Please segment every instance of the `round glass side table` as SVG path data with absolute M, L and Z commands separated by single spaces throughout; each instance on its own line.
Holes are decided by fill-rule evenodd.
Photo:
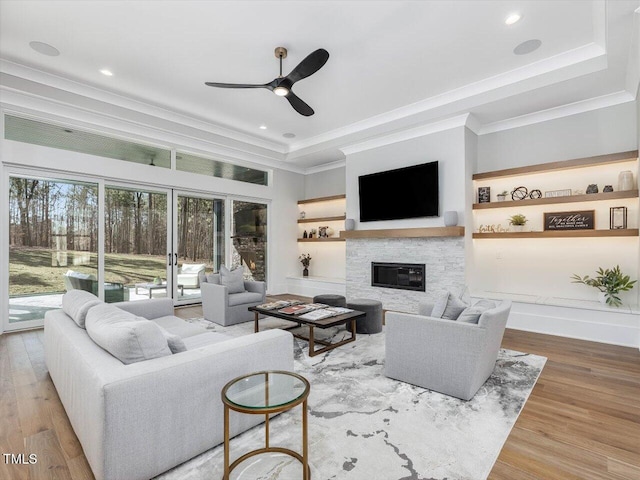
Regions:
M 224 473 L 223 480 L 229 480 L 231 471 L 247 458 L 264 453 L 275 452 L 289 455 L 297 459 L 302 463 L 303 475 L 303 480 L 310 480 L 310 469 L 308 463 L 307 412 L 307 400 L 310 390 L 310 384 L 305 378 L 292 372 L 284 371 L 263 371 L 239 377 L 227 383 L 223 389 L 221 394 L 224 405 Z M 238 458 L 230 464 L 229 431 L 229 410 L 247 414 L 257 414 L 265 416 L 265 447 L 248 452 Z M 269 415 L 286 411 L 302 403 L 302 454 L 283 447 L 271 447 L 269 440 Z

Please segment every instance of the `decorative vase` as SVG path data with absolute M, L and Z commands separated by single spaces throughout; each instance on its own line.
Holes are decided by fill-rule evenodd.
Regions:
M 605 306 L 607 305 L 606 300 L 606 293 L 604 292 L 599 291 L 598 294 L 598 301 L 599 301 L 601 305 Z
M 614 191 L 612 185 L 605 185 L 604 189 L 603 187 L 603 192 L 608 193 L 608 192 L 612 192 Z
M 524 230 L 525 225 L 511 225 L 511 230 L 512 228 L 514 232 L 523 232 Z
M 597 184 L 591 184 L 587 187 L 586 192 L 586 194 L 594 194 L 598 193 L 598 188 Z
M 303 272 L 303 277 L 308 277 L 309 275 L 309 271 L 307 267 L 304 267 Z
M 445 211 L 444 214 L 444 222 L 445 226 L 449 227 L 456 226 L 458 223 L 458 215 L 457 211 Z
M 630 190 L 634 190 L 633 179 L 633 174 L 630 170 L 620 172 L 618 179 L 618 190 L 623 191 Z
M 347 218 L 345 221 L 345 230 L 349 231 L 355 229 L 355 221 L 356 220 Z
M 506 200 L 506 194 L 502 195 L 504 194 L 498 194 L 497 196 L 497 200 L 500 202 L 502 202 Z
M 306 230 L 304 230 L 303 237 L 305 239 L 309 238 L 308 237 L 308 234 Z

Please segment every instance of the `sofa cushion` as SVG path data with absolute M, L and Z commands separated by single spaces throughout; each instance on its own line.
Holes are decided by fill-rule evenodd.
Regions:
M 262 302 L 263 298 L 262 294 L 255 292 L 248 292 L 246 291 L 242 293 L 237 293 L 232 295 L 228 295 L 228 304 L 230 307 L 233 306 L 249 304 L 253 303 L 258 304 Z
M 243 272 L 243 268 L 237 268 L 233 270 L 229 270 L 226 266 L 222 265 L 220 269 L 220 274 L 221 284 L 228 288 L 228 293 L 231 294 L 240 293 L 245 291 Z
M 172 315 L 162 316 L 164 317 L 154 318 L 152 321 L 172 334 L 176 335 L 184 339 L 192 336 L 201 334 L 206 332 L 208 330 L 202 326 L 188 322 Z
M 226 341 L 232 338 L 226 335 L 219 333 L 211 332 L 207 332 L 202 334 L 189 337 L 184 340 L 185 345 L 187 350 L 191 350 L 202 347 Z
M 469 306 L 461 300 L 455 295 L 450 292 L 442 292 L 435 301 L 431 315 L 432 317 L 452 320 L 456 320 L 463 310 Z
M 204 270 L 205 268 L 205 264 L 183 264 L 180 270 L 181 275 L 182 274 L 197 274 L 200 270 Z
M 471 306 L 464 309 L 460 314 L 456 320 L 458 322 L 464 323 L 477 324 L 481 315 L 484 311 L 484 309 L 475 307 L 476 306 Z
M 496 308 L 497 304 L 493 301 L 486 299 L 479 299 L 473 306 L 477 308 L 481 308 L 484 311 L 491 309 Z
M 173 354 L 183 352 L 187 350 L 184 342 L 180 336 L 171 333 L 165 329 L 161 327 L 159 327 L 162 333 L 167 341 L 169 348 Z
M 206 279 L 207 283 L 210 283 L 219 285 L 221 284 L 220 275 L 215 273 L 213 274 L 206 275 Z
M 156 323 L 133 315 L 109 304 L 100 304 L 91 308 L 86 318 L 86 330 L 93 341 L 98 345 L 125 364 L 129 364 L 165 356 L 171 355 L 166 338 Z
M 74 289 L 64 294 L 62 300 L 62 308 L 65 313 L 74 320 L 74 321 L 80 328 L 85 328 L 85 322 L 88 311 L 91 308 L 102 303 L 98 297 L 87 291 Z

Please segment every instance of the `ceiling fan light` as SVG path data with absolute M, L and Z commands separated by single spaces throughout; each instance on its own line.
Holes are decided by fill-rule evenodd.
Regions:
M 278 86 L 273 89 L 273 91 L 276 95 L 281 96 L 285 96 L 289 93 L 289 89 L 283 86 Z

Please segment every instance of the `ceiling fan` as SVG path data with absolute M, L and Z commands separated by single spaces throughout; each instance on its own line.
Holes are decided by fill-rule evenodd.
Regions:
M 264 88 L 268 89 L 277 95 L 285 97 L 296 111 L 302 115 L 306 116 L 310 116 L 314 114 L 314 110 L 307 104 L 292 92 L 291 88 L 297 82 L 317 72 L 327 61 L 329 57 L 329 53 L 323 49 L 316 50 L 310 54 L 295 67 L 288 75 L 283 77 L 282 72 L 282 60 L 287 57 L 287 49 L 283 47 L 277 47 L 274 52 L 276 57 L 280 62 L 280 74 L 277 78 L 270 82 L 265 84 L 235 84 L 227 83 L 205 82 L 208 86 L 224 88 Z

